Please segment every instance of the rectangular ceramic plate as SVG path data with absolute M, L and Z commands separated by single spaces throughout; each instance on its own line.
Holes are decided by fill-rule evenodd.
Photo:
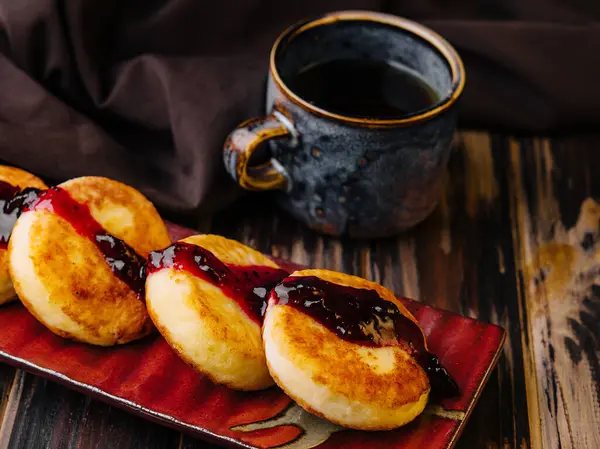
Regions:
M 0 360 L 44 377 L 131 412 L 206 440 L 233 447 L 302 449 L 309 448 L 368 448 L 377 447 L 396 448 L 446 449 L 454 446 L 500 354 L 506 333 L 502 328 L 407 300 L 406 305 L 419 321 L 425 332 L 430 348 L 456 380 L 461 390 L 461 397 L 429 405 L 423 414 L 412 423 L 398 430 L 386 432 L 362 432 L 343 429 L 306 413 L 277 388 L 251 393 L 236 392 L 225 387 L 216 386 L 182 362 L 158 334 L 135 343 L 113 348 L 100 348 L 65 340 L 54 335 L 38 322 L 18 303 L 0 308 Z M 171 225 L 172 238 L 177 239 L 193 232 Z

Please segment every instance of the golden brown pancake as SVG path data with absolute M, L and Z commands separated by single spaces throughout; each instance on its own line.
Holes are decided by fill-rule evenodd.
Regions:
M 32 187 L 40 189 L 46 189 L 47 187 L 41 179 L 26 171 L 14 167 L 4 166 L 0 166 L 0 180 L 10 184 L 21 189 Z M 0 246 L 0 305 L 16 299 L 16 295 L 9 272 L 8 264 L 7 249 Z
M 344 340 L 307 314 L 290 305 L 280 305 L 270 299 L 263 327 L 263 337 L 267 362 L 271 374 L 276 383 L 293 399 L 306 410 L 342 426 L 364 430 L 387 430 L 401 426 L 411 421 L 423 411 L 428 399 L 430 388 L 429 380 L 425 372 L 407 351 L 400 346 L 389 346 L 375 347 Z M 295 272 L 291 276 L 313 276 L 344 286 L 375 290 L 381 298 L 393 302 L 403 315 L 418 323 L 407 309 L 396 298 L 392 292 L 380 285 L 361 278 L 327 270 L 304 270 Z
M 239 390 L 258 390 L 271 386 L 273 382 L 267 370 L 262 343 L 260 325 L 241 308 L 238 302 L 216 285 L 187 271 L 170 268 L 164 268 L 159 271 L 149 273 L 146 283 L 147 305 L 149 313 L 155 325 L 166 340 L 182 359 L 198 371 L 206 375 L 214 382 Z M 275 263 L 259 252 L 233 240 L 214 235 L 194 235 L 181 241 L 199 246 L 209 251 L 226 265 L 279 267 Z
M 60 336 L 92 344 L 104 346 L 126 343 L 144 336 L 154 330 L 143 301 L 129 285 L 113 272 L 103 254 L 90 239 L 81 235 L 69 221 L 49 210 L 33 210 L 22 213 L 15 225 L 8 247 L 9 267 L 18 296 L 33 315 L 53 332 Z M 168 246 L 170 239 L 165 225 L 153 205 L 139 192 L 133 188 L 113 180 L 99 177 L 82 177 L 70 180 L 58 186 L 67 191 L 74 200 L 88 206 L 92 217 L 113 236 L 124 241 L 142 257 L 147 257 L 150 251 Z

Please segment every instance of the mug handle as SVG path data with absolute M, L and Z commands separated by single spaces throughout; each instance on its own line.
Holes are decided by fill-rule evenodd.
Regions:
M 259 146 L 269 140 L 285 137 L 292 137 L 292 133 L 284 123 L 278 117 L 279 113 L 275 112 L 263 117 L 249 119 L 239 125 L 230 133 L 225 142 L 223 152 L 224 163 L 227 171 L 236 182 L 243 188 L 251 191 L 285 189 L 288 183 L 288 177 L 284 168 L 272 157 L 268 162 L 254 166 L 249 166 L 248 163 L 252 155 Z

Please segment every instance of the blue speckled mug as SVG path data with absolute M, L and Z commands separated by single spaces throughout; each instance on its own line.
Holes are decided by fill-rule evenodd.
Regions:
M 439 200 L 456 122 L 456 102 L 464 88 L 465 74 L 460 57 L 448 42 L 424 26 L 396 16 L 364 11 L 347 11 L 332 13 L 291 26 L 276 40 L 271 52 L 265 117 L 251 119 L 238 126 L 229 136 L 224 147 L 224 160 L 227 171 L 243 187 L 249 190 L 277 190 L 277 201 L 283 208 L 315 230 L 336 236 L 365 237 L 380 237 L 392 235 L 417 224 L 430 214 Z M 290 82 L 306 66 L 336 59 L 383 61 L 401 65 L 416 73 L 436 93 L 436 101 L 426 108 L 409 112 L 399 117 L 358 117 L 324 109 L 300 96 L 290 88 Z M 254 152 L 267 141 L 271 152 L 270 160 L 259 165 L 248 163 Z

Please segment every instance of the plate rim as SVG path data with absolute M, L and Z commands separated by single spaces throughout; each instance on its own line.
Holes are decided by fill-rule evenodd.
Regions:
M 503 327 L 492 323 L 486 324 L 497 327 L 500 331 L 500 339 L 493 358 L 487 367 L 485 374 L 482 377 L 464 413 L 465 413 L 464 417 L 460 422 L 448 444 L 447 449 L 453 449 L 462 433 L 466 424 L 470 418 L 472 412 L 484 389 L 487 384 L 492 372 L 496 367 L 505 345 L 507 333 Z M 477 321 L 482 322 L 484 321 L 474 319 Z

